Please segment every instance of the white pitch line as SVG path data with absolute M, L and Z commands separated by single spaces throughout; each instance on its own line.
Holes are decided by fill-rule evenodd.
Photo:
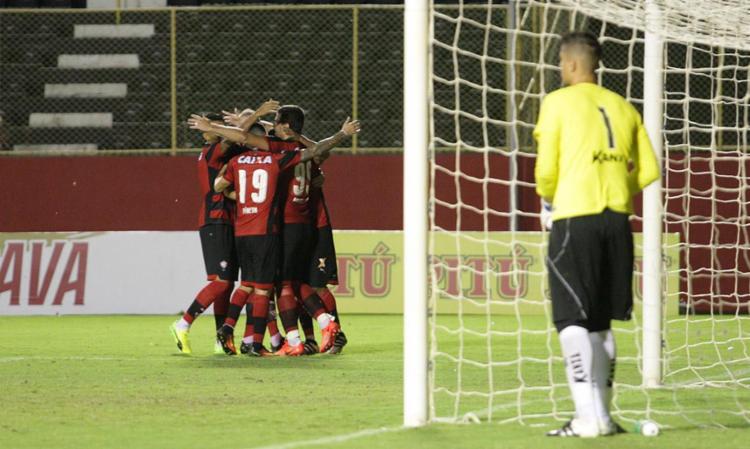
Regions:
M 136 358 L 108 357 L 104 356 L 100 357 L 94 357 L 78 356 L 64 357 L 42 356 L 10 356 L 6 357 L 0 357 L 0 363 L 7 363 L 29 361 L 107 361 L 130 361 L 141 360 Z
M 145 360 L 149 357 L 129 357 L 89 356 L 69 356 L 65 357 L 47 356 L 0 356 L 0 363 L 4 363 L 39 360 L 84 361 L 88 360 L 95 361 L 130 361 Z M 400 362 L 400 359 L 376 359 L 360 360 L 339 358 L 338 356 L 321 356 L 316 359 L 322 362 L 325 361 L 335 361 L 339 365 L 353 365 L 366 364 L 371 365 L 372 363 L 381 364 L 392 362 Z M 238 360 L 243 361 L 247 358 L 228 357 L 217 357 L 213 354 L 208 354 L 194 355 L 191 357 L 184 357 L 178 353 L 171 354 L 171 352 L 155 356 L 181 356 L 180 358 L 184 360 L 193 360 L 197 361 L 204 360 L 225 360 L 231 363 Z M 79 238 L 71 235 L 70 238 Z
M 322 445 L 332 443 L 340 443 L 362 437 L 370 436 L 393 432 L 397 432 L 408 428 L 400 426 L 397 427 L 385 427 L 366 429 L 351 433 L 326 437 L 310 440 L 306 440 L 274 445 L 253 448 L 256 449 L 290 449 L 309 446 Z

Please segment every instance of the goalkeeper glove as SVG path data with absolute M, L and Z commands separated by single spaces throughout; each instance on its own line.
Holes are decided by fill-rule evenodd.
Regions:
M 541 205 L 540 220 L 542 228 L 547 230 L 551 230 L 553 221 L 552 219 L 553 215 L 553 208 L 552 204 L 542 199 L 541 201 Z

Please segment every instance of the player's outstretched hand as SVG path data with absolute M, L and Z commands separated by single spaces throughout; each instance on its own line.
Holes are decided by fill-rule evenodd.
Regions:
M 203 116 L 195 114 L 192 114 L 191 117 L 187 121 L 190 128 L 206 132 L 210 131 L 211 125 L 209 119 Z
M 225 123 L 232 126 L 239 127 L 242 121 L 243 115 L 245 112 L 250 111 L 250 115 L 254 111 L 247 109 L 241 112 L 236 108 L 234 108 L 234 111 L 222 111 L 223 119 Z
M 350 117 L 348 117 L 342 126 L 341 131 L 345 133 L 347 136 L 351 136 L 360 132 L 361 128 L 360 120 L 350 120 Z
M 271 113 L 275 113 L 280 108 L 280 104 L 277 100 L 269 99 L 260 106 L 256 111 L 257 115 L 261 117 Z

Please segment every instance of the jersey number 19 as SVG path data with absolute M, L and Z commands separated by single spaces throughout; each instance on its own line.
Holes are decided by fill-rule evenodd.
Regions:
M 266 199 L 267 195 L 268 179 L 268 172 L 263 169 L 257 169 L 252 172 L 252 186 L 255 190 L 250 195 L 250 197 L 254 203 L 259 204 L 263 203 Z M 239 170 L 239 199 L 241 204 L 246 204 L 247 171 L 245 170 Z

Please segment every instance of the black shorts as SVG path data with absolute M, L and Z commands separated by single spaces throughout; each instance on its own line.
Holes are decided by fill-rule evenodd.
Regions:
M 237 280 L 238 272 L 238 263 L 235 248 L 234 227 L 227 224 L 206 224 L 200 228 L 199 232 L 204 262 L 208 280 L 213 280 L 217 278 L 228 281 L 233 281 Z
M 307 282 L 308 268 L 314 242 L 314 228 L 309 224 L 304 224 L 292 223 L 290 224 L 284 224 L 282 235 L 282 264 L 280 276 L 282 281 L 300 281 Z
M 259 288 L 272 288 L 278 264 L 280 247 L 278 235 L 261 235 L 259 236 L 236 236 L 236 243 L 238 255 L 241 268 L 241 281 L 250 283 Z
M 331 226 L 327 226 L 316 229 L 316 235 L 315 244 L 309 269 L 309 285 L 315 288 L 322 288 L 327 286 L 328 284 L 337 285 L 338 281 L 337 260 L 332 230 Z
M 582 326 L 593 332 L 609 329 L 611 320 L 630 320 L 633 304 L 632 293 L 633 265 L 634 261 L 633 240 L 628 215 L 607 210 L 599 214 L 558 220 L 554 222 L 550 237 L 547 262 L 553 310 L 553 321 L 559 331 L 570 325 Z

